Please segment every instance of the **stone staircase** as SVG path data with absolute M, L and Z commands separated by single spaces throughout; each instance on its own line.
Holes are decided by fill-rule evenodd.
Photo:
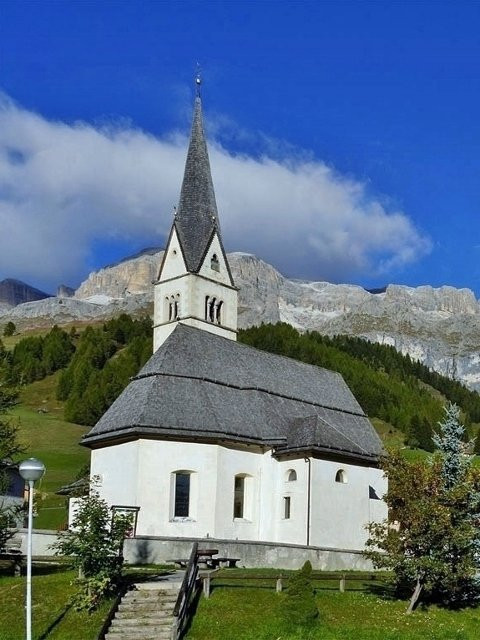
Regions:
M 173 611 L 178 595 L 180 583 L 175 581 L 170 583 L 141 583 L 134 585 L 133 589 L 129 590 L 122 599 L 114 618 L 105 637 L 105 640 L 171 640 L 174 620 Z

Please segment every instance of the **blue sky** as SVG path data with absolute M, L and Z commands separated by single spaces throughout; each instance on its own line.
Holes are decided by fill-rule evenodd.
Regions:
M 147 2 L 63 2 L 3 0 L 0 4 L 0 154 L 0 215 L 4 233 L 0 245 L 0 277 L 18 277 L 51 290 L 60 280 L 76 286 L 88 271 L 146 246 L 162 245 L 178 195 L 192 103 L 192 80 L 197 59 L 201 62 L 204 79 L 203 93 L 213 172 L 227 249 L 256 253 L 290 276 L 380 286 L 389 282 L 470 287 L 480 296 L 480 157 L 480 2 L 305 1 L 287 2 Z

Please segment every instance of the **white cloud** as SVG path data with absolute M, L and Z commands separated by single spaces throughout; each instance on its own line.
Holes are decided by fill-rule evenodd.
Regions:
M 137 245 L 141 241 L 149 245 L 159 244 L 170 227 L 173 206 L 178 200 L 185 157 L 186 138 L 176 134 L 160 139 L 127 124 L 98 127 L 82 122 L 71 124 L 50 120 L 20 107 L 4 96 L 0 101 L 0 277 L 11 276 L 37 283 L 77 282 L 84 274 L 93 241 L 108 237 L 128 239 Z M 382 272 L 386 275 L 416 260 L 430 250 L 430 242 L 418 232 L 402 211 L 387 211 L 380 201 L 368 195 L 365 185 L 350 178 L 343 177 L 321 162 L 283 154 L 281 159 L 232 154 L 218 143 L 210 142 L 210 155 L 226 248 L 255 253 L 290 275 L 340 280 Z

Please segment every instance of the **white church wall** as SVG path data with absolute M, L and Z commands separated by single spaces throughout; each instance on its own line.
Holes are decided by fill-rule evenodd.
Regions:
M 315 545 L 349 549 L 362 549 L 368 536 L 365 527 L 371 519 L 371 508 L 369 496 L 369 487 L 372 468 L 317 459 L 312 459 L 311 518 L 311 528 L 310 543 Z M 343 482 L 336 482 L 336 476 L 339 471 L 343 471 Z
M 109 505 L 137 506 L 138 451 L 138 440 L 109 447 L 105 447 L 98 449 L 93 449 L 91 453 L 91 478 L 98 477 L 99 481 L 98 490 L 102 498 L 106 500 Z
M 139 535 L 197 536 L 203 537 L 214 532 L 214 507 L 216 496 L 217 447 L 213 445 L 194 443 L 179 443 L 167 441 L 159 441 L 141 440 L 139 457 L 140 461 L 138 482 L 139 490 L 139 504 L 140 508 L 138 530 Z M 174 474 L 179 471 L 190 471 L 190 496 L 188 517 L 175 517 L 173 507 L 175 498 L 174 483 Z
M 92 451 L 92 474 L 99 474 L 102 480 L 100 492 L 110 505 L 139 506 L 137 536 L 152 536 L 218 538 L 236 540 L 257 540 L 301 545 L 307 543 L 308 484 L 308 465 L 303 458 L 279 461 L 271 455 L 271 451 L 262 452 L 257 449 L 235 448 L 211 444 L 142 440 Z M 387 516 L 384 501 L 369 499 L 369 486 L 373 486 L 380 497 L 386 492 L 386 480 L 378 469 L 311 458 L 310 541 L 311 545 L 341 549 L 362 549 L 367 538 L 365 526 L 371 520 L 381 520 Z M 175 517 L 175 472 L 190 473 L 190 496 L 188 517 Z M 234 517 L 235 475 L 244 477 L 244 504 L 243 517 Z M 343 470 L 345 482 L 335 482 L 338 470 Z M 285 512 L 285 498 L 290 498 L 290 518 Z M 294 471 L 296 479 L 288 480 L 288 471 Z
M 259 522 L 260 506 L 260 488 L 262 464 L 264 455 L 258 452 L 239 450 L 223 447 L 218 447 L 217 499 L 215 506 L 215 536 L 233 539 L 253 540 L 260 538 Z M 245 486 L 244 513 L 244 518 L 234 518 L 234 484 L 236 475 L 247 475 Z
M 372 487 L 379 499 L 369 499 L 369 506 L 370 511 L 369 516 L 369 521 L 375 521 L 379 522 L 387 518 L 388 513 L 387 504 L 382 500 L 388 489 L 388 482 L 382 470 L 375 468 L 369 468 L 369 485 Z
M 276 495 L 276 532 L 275 539 L 286 543 L 299 544 L 306 544 L 307 539 L 306 524 L 307 520 L 308 472 L 308 467 L 303 458 L 297 459 L 280 461 L 277 465 L 275 497 Z M 285 518 L 285 498 L 290 498 L 290 518 Z M 289 472 L 294 472 L 296 479 L 289 480 Z

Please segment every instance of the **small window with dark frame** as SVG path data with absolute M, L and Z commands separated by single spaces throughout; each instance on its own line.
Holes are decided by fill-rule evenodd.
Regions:
M 218 272 L 220 271 L 220 264 L 218 258 L 219 257 L 215 254 L 214 253 L 211 259 L 211 269 Z
M 189 517 L 190 488 L 190 473 L 178 472 L 175 475 L 175 490 L 174 513 L 174 517 Z
M 380 500 L 380 498 L 377 492 L 373 486 L 369 485 L 369 499 L 376 500 Z
M 290 519 L 291 511 L 291 497 L 286 495 L 283 499 L 284 507 L 284 519 Z
M 234 483 L 234 518 L 244 518 L 244 508 L 245 486 L 245 477 L 241 475 L 236 475 Z
M 293 482 L 297 480 L 297 474 L 295 470 L 293 469 L 289 469 L 291 470 L 287 471 L 287 482 Z

